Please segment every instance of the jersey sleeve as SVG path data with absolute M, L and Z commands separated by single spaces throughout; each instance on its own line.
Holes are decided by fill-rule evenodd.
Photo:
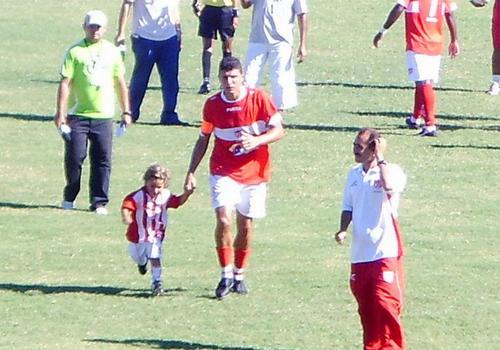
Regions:
M 136 207 L 137 208 L 135 200 L 133 198 L 132 194 L 128 194 L 124 199 L 122 203 L 122 209 L 127 209 L 131 211 L 136 211 Z
M 444 1 L 445 7 L 445 13 L 451 13 L 457 10 L 458 8 L 457 4 L 454 1 L 450 0 L 446 0 Z
M 201 129 L 202 130 L 200 130 L 202 134 L 209 135 L 213 132 L 214 126 L 211 116 L 213 114 L 211 113 L 212 109 L 210 104 L 208 100 L 204 103 L 202 120 Z
M 404 7 L 405 8 L 407 8 L 409 4 L 410 0 L 397 0 L 396 3 L 397 4 L 398 4 Z
M 406 186 L 407 177 L 401 168 L 401 167 L 395 164 L 389 164 L 387 165 L 388 169 L 388 175 L 390 178 L 390 184 L 392 188 L 392 193 L 399 193 L 403 192 Z
M 353 211 L 353 207 L 352 196 L 350 189 L 352 169 L 347 178 L 343 193 L 342 210 L 343 211 Z
M 171 195 L 169 198 L 169 201 L 168 199 L 166 208 L 171 208 L 175 209 L 179 207 L 181 204 L 180 196 L 175 195 Z
M 74 61 L 71 50 L 67 50 L 67 51 L 64 56 L 63 61 L 60 72 L 61 77 L 72 79 L 74 74 Z

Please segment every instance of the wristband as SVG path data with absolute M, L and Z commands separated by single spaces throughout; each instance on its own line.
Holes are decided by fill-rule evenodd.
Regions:
M 127 111 L 125 111 L 121 113 L 123 114 L 121 115 L 125 115 L 132 116 L 131 112 Z
M 383 159 L 377 161 L 377 165 L 387 165 L 387 162 Z
M 379 31 L 379 33 L 383 36 L 387 33 L 388 29 L 386 29 L 383 25 Z
M 232 11 L 232 16 L 235 17 L 239 17 L 239 10 L 237 8 L 233 8 Z

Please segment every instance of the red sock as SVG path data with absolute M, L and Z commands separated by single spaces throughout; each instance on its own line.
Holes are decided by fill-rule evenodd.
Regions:
M 423 86 L 419 84 L 415 86 L 414 101 L 414 106 L 413 115 L 415 119 L 419 119 L 418 118 L 423 116 L 422 114 L 422 110 L 424 106 L 424 101 Z
M 251 253 L 251 249 L 247 248 L 249 249 L 236 249 L 235 252 L 235 267 L 238 269 L 243 269 L 247 266 Z
M 232 264 L 233 258 L 233 248 L 230 246 L 225 246 L 221 247 L 216 247 L 219 263 L 222 268 L 223 267 L 227 266 L 231 264 Z
M 424 116 L 426 124 L 426 126 L 431 126 L 436 124 L 435 112 L 436 108 L 436 95 L 432 83 L 426 83 L 422 85 L 423 98 L 424 100 L 424 105 L 426 113 L 426 116 Z

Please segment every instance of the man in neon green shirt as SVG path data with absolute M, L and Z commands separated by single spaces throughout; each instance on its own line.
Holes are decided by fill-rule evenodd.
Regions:
M 111 163 L 113 120 L 115 105 L 115 88 L 122 110 L 122 122 L 126 127 L 131 121 L 128 91 L 124 76 L 125 70 L 119 51 L 113 44 L 103 39 L 107 25 L 107 19 L 104 13 L 98 10 L 91 10 L 85 16 L 83 27 L 85 38 L 72 46 L 67 50 L 61 70 L 61 77 L 57 98 L 57 109 L 54 120 L 55 124 L 65 134 L 65 167 L 66 183 L 62 205 L 63 209 L 75 209 L 75 200 L 80 190 L 82 166 L 87 154 L 87 143 L 89 143 L 90 165 L 90 209 L 98 214 L 107 215 L 107 209 Z

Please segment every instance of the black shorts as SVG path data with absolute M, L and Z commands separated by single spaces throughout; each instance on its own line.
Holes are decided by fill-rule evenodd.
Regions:
M 235 30 L 233 23 L 233 7 L 223 7 L 205 6 L 202 11 L 199 18 L 199 26 L 198 35 L 205 38 L 217 39 L 217 32 L 219 32 L 222 41 L 226 41 L 234 36 Z

